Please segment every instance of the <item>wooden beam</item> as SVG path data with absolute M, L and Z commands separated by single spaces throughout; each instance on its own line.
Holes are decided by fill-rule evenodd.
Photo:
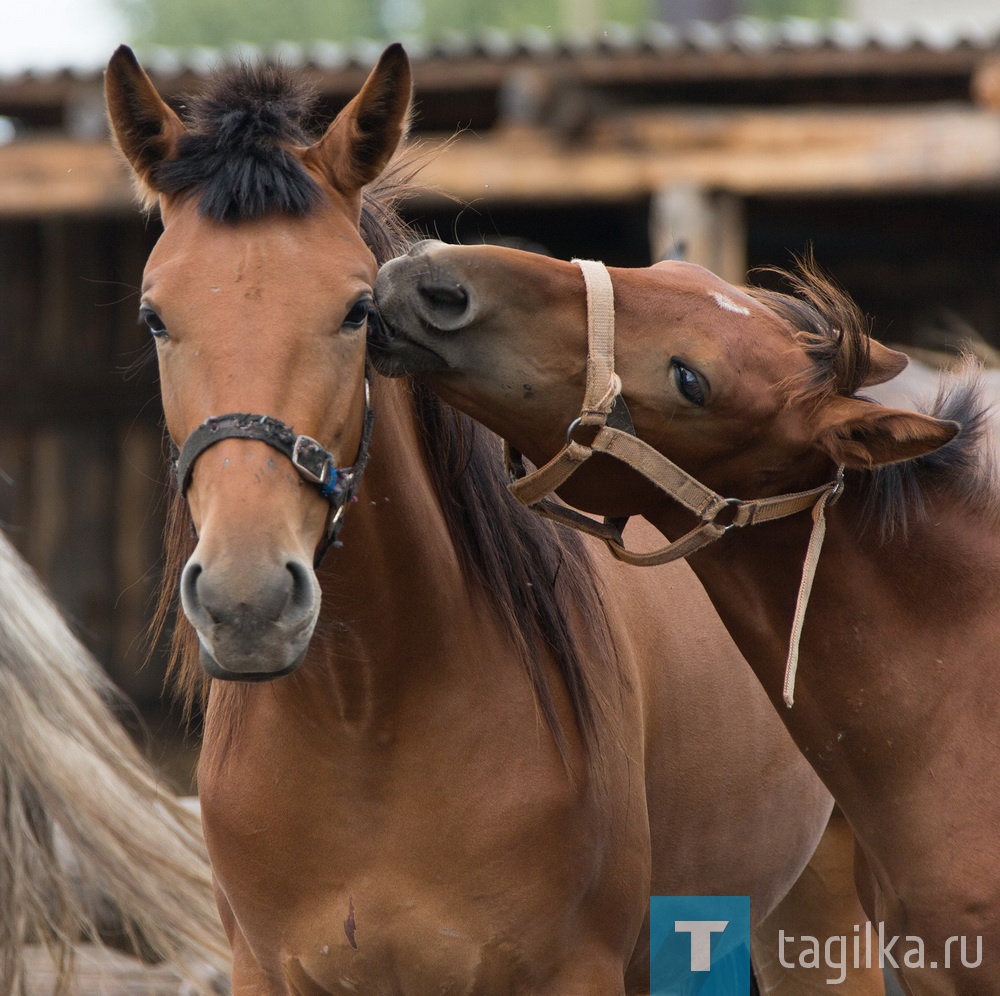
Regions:
M 659 111 L 622 113 L 597 122 L 584 144 L 564 145 L 545 130 L 523 129 L 459 137 L 424 169 L 422 181 L 470 201 L 566 202 L 576 200 L 612 200 L 644 196 L 679 184 L 762 196 L 901 193 L 973 188 L 1000 189 L 1000 118 L 993 112 L 970 107 L 912 110 Z
M 687 184 L 664 189 L 652 197 L 650 227 L 651 258 L 655 261 L 668 258 L 681 259 L 704 266 L 732 284 L 746 283 L 747 265 L 747 235 L 743 199 L 727 191 L 707 191 Z
M 658 110 L 613 112 L 592 123 L 583 140 L 569 145 L 542 127 L 501 128 L 483 135 L 463 133 L 448 144 L 442 139 L 420 176 L 427 190 L 473 202 L 566 203 L 576 201 L 613 201 L 648 196 L 679 184 L 749 196 L 821 196 L 945 191 L 959 189 L 1000 189 L 1000 117 L 988 108 L 934 106 L 909 109 Z M 121 212 L 133 210 L 127 175 L 108 145 L 65 141 L 20 142 L 0 148 L 0 216 L 34 216 L 64 212 Z M 422 148 L 433 153 L 436 140 L 429 139 Z
M 134 202 L 127 172 L 108 141 L 84 142 L 63 138 L 23 140 L 0 147 L 0 216 L 17 217 L 45 216 L 66 213 L 119 213 L 133 209 Z
M 469 88 L 497 88 L 512 69 L 532 67 L 554 75 L 561 83 L 599 85 L 682 83 L 727 80 L 769 80 L 850 77 L 958 77 L 971 75 L 982 60 L 997 52 L 961 44 L 940 48 L 915 43 L 897 48 L 876 43 L 864 45 L 779 45 L 758 51 L 728 44 L 716 49 L 679 44 L 675 48 L 637 45 L 626 52 L 613 45 L 583 51 L 571 49 L 525 50 L 493 55 L 474 49 L 465 53 L 415 55 L 414 62 L 415 83 L 423 100 L 435 93 L 461 92 Z M 89 73 L 64 72 L 23 75 L 0 80 L 0 106 L 40 107 L 64 105 L 81 85 L 100 84 L 102 73 L 96 70 Z M 319 91 L 330 98 L 347 98 L 355 94 L 371 66 L 353 65 L 328 67 L 306 60 L 302 70 Z M 159 90 L 168 100 L 198 88 L 204 76 L 197 69 L 183 68 L 176 72 L 159 72 L 153 63 L 148 67 Z
M 995 56 L 983 61 L 978 67 L 973 77 L 971 87 L 972 95 L 977 103 L 994 111 L 1000 111 L 1000 57 Z
M 158 394 L 152 371 L 144 371 L 129 379 L 113 369 L 104 372 L 76 371 L 70 365 L 54 370 L 37 367 L 15 370 L 0 370 L 0 397 L 4 400 L 0 415 L 0 426 L 5 432 L 11 428 L 54 427 L 77 424 L 84 412 L 88 422 L 134 417 L 134 413 L 142 411 L 142 420 L 154 423 L 159 416 L 158 405 L 149 406 Z
M 587 49 L 563 48 L 535 49 L 494 56 L 473 51 L 468 54 L 420 55 L 413 58 L 414 82 L 420 99 L 429 100 L 434 92 L 460 92 L 469 88 L 498 88 L 511 70 L 527 68 L 541 70 L 563 85 L 613 86 L 642 86 L 734 81 L 787 81 L 793 87 L 796 80 L 878 78 L 900 77 L 921 79 L 969 77 L 984 57 L 997 54 L 995 49 L 963 44 L 938 48 L 918 43 L 897 47 L 877 43 L 861 44 L 774 45 L 757 51 L 728 43 L 715 48 L 680 43 L 675 47 L 651 45 L 622 49 L 612 43 Z M 313 81 L 322 93 L 354 95 L 368 68 L 349 67 L 337 70 L 308 66 Z M 169 93 L 178 90 L 173 78 L 154 75 L 154 82 Z M 197 76 L 189 75 L 183 83 L 197 82 Z

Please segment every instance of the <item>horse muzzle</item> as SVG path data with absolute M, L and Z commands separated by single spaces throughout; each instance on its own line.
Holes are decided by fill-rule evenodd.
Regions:
M 286 563 L 240 568 L 233 564 L 213 567 L 198 560 L 196 552 L 184 569 L 181 581 L 181 599 L 184 612 L 198 633 L 203 667 L 213 679 L 254 682 L 271 680 L 291 673 L 297 669 L 305 657 L 319 615 L 320 591 L 314 572 L 301 560 L 292 557 Z
M 446 370 L 451 366 L 446 355 L 447 343 L 441 338 L 464 328 L 474 320 L 477 312 L 475 299 L 460 278 L 440 259 L 438 250 L 449 248 L 442 243 L 428 240 L 415 245 L 408 254 L 389 261 L 380 270 L 374 288 L 379 317 L 369 336 L 377 369 L 386 373 L 431 373 Z

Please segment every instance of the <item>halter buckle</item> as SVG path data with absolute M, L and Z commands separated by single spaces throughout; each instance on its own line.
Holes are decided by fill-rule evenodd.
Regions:
M 317 440 L 305 435 L 298 435 L 295 440 L 291 456 L 291 462 L 304 479 L 321 487 L 325 486 L 330 471 L 330 455 Z
M 845 485 L 845 466 L 842 464 L 838 466 L 837 474 L 827 502 L 827 507 L 831 506 L 837 502 L 843 493 Z

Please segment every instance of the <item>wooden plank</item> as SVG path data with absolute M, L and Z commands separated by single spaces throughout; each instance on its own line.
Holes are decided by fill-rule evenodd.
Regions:
M 674 50 L 612 54 L 598 51 L 576 55 L 572 60 L 554 60 L 569 82 L 597 84 L 635 84 L 707 82 L 726 80 L 788 80 L 831 77 L 886 76 L 932 77 L 961 76 L 971 72 L 983 56 L 982 50 L 961 46 L 935 50 L 921 45 L 895 49 L 875 46 L 830 46 L 778 47 L 757 52 L 733 47 L 705 51 L 683 46 Z M 446 66 L 418 64 L 416 75 L 418 88 L 436 84 L 447 70 Z M 470 83 L 476 66 L 470 61 L 467 70 Z M 490 73 L 489 67 L 480 66 L 480 80 Z
M 652 198 L 650 227 L 651 259 L 678 258 L 704 266 L 731 283 L 745 283 L 747 268 L 747 237 L 743 199 L 727 191 L 710 191 L 687 185 L 678 185 L 659 192 Z
M 678 185 L 724 190 L 744 195 L 798 195 L 869 194 L 1000 188 L 1000 119 L 992 112 L 972 108 L 911 111 L 662 111 L 655 114 L 623 114 L 597 125 L 587 144 L 563 145 L 545 130 L 523 128 L 481 136 L 461 135 L 424 169 L 422 181 L 469 201 L 565 202 L 575 200 L 613 200 L 644 195 Z
M 526 51 L 493 58 L 476 53 L 421 56 L 413 60 L 414 80 L 419 99 L 429 102 L 438 94 L 501 88 L 510 72 L 526 68 L 541 70 L 559 86 L 635 87 L 642 88 L 738 81 L 763 82 L 787 80 L 791 88 L 797 80 L 856 80 L 860 77 L 880 79 L 903 78 L 898 87 L 903 90 L 907 80 L 932 81 L 940 86 L 942 81 L 967 79 L 990 50 L 968 45 L 935 48 L 919 44 L 895 48 L 876 44 L 858 45 L 777 46 L 758 51 L 725 45 L 714 49 L 681 44 L 676 47 L 623 49 L 611 44 L 604 48 Z M 363 71 L 355 69 L 334 73 L 313 68 L 312 81 L 323 94 L 351 96 L 363 80 Z M 153 77 L 158 86 L 176 91 L 172 78 Z
M 621 112 L 593 123 L 586 140 L 569 146 L 545 129 L 526 126 L 458 136 L 431 158 L 420 177 L 427 188 L 475 202 L 567 202 L 583 200 L 612 201 L 644 196 L 680 184 L 752 196 L 867 194 L 1000 188 L 1000 118 L 989 109 L 957 107 L 885 110 L 663 110 L 655 112 Z M 0 216 L 76 211 L 131 210 L 131 195 L 125 174 L 108 145 L 67 142 L 22 142 L 0 149 Z M 429 140 L 423 148 L 432 150 L 436 140 Z
M 139 708 L 155 708 L 160 702 L 164 675 L 160 669 L 147 665 L 148 650 L 147 631 L 153 598 L 157 589 L 161 556 L 162 514 L 164 505 L 162 481 L 165 475 L 165 459 L 162 433 L 158 428 L 138 422 L 123 426 L 118 430 L 116 450 L 119 456 L 114 497 L 117 513 L 112 523 L 114 531 L 114 586 L 115 606 L 112 620 L 111 676 Z
M 34 364 L 45 366 L 57 366 L 65 360 L 67 341 L 71 338 L 74 324 L 72 292 L 77 259 L 72 255 L 68 221 L 64 217 L 50 216 L 41 221 L 41 264 L 40 269 L 41 285 L 45 290 L 40 296 L 40 310 L 32 359 Z
M 26 541 L 26 531 L 29 519 L 30 497 L 26 484 L 28 477 L 30 458 L 27 432 L 0 423 L 0 527 L 22 552 Z
M 745 202 L 743 198 L 728 191 L 717 191 L 714 196 L 715 216 L 715 233 L 716 241 L 710 269 L 732 284 L 746 283 L 748 266 L 748 235 L 746 217 Z
M 0 285 L 0 373 L 5 370 L 21 370 L 33 344 L 33 333 L 39 310 L 37 288 L 40 278 L 39 270 L 41 256 L 39 224 L 33 222 L 6 220 L 0 230 L 0 264 L 3 274 Z
M 158 417 L 158 411 L 150 406 L 158 396 L 153 371 L 145 371 L 126 381 L 118 371 L 83 371 L 75 376 L 71 370 L 45 370 L 33 369 L 29 372 L 0 369 L 0 396 L 3 400 L 2 424 L 26 425 L 51 424 L 80 419 L 82 412 L 89 417 L 117 416 L 132 418 L 141 410 L 143 418 L 154 422 Z
M 134 209 L 131 187 L 126 171 L 108 142 L 80 142 L 65 138 L 19 141 L 0 147 L 0 216 L 21 217 L 86 212 L 122 212 Z
M 1000 111 L 1000 57 L 995 56 L 985 60 L 979 65 L 974 73 L 970 89 L 974 98 L 978 104 L 994 111 Z
M 97 423 L 89 422 L 83 425 L 44 429 L 35 434 L 31 454 L 30 486 L 31 504 L 26 559 L 34 566 L 62 611 L 75 627 L 80 627 L 80 636 L 101 663 L 107 666 L 111 655 L 111 621 L 115 597 L 112 591 L 112 518 L 114 514 L 112 469 L 114 461 L 109 433 Z
M 31 500 L 30 513 L 25 545 L 25 556 L 46 585 L 51 585 L 57 556 L 65 538 L 65 492 L 68 486 L 64 476 L 63 449 L 61 433 L 58 429 L 45 429 L 32 435 L 30 447 L 30 463 L 27 490 Z

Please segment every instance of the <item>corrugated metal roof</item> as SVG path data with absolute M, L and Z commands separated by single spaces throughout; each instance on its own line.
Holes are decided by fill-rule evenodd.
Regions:
M 822 21 L 802 18 L 768 21 L 752 18 L 737 18 L 720 24 L 695 20 L 680 28 L 657 22 L 638 28 L 610 23 L 595 35 L 578 32 L 556 32 L 533 26 L 514 32 L 491 29 L 473 33 L 450 32 L 435 38 L 411 37 L 401 39 L 413 60 L 486 58 L 502 60 L 522 56 L 572 57 L 581 54 L 698 51 L 712 54 L 726 50 L 761 55 L 778 50 L 828 48 L 855 50 L 866 48 L 891 50 L 920 49 L 946 51 L 958 48 L 992 49 L 1000 47 L 1000 19 L 994 27 L 960 21 L 947 26 L 929 23 L 865 23 L 842 20 Z M 310 64 L 329 69 L 372 66 L 386 43 L 363 38 L 345 45 L 327 42 L 304 44 L 282 43 L 265 50 L 250 49 L 257 54 L 279 56 L 296 66 Z M 180 63 L 196 71 L 247 48 L 237 47 L 225 50 L 201 50 L 185 52 L 155 48 L 146 53 L 152 66 L 161 71 Z
M 818 50 L 852 52 L 939 52 L 1000 50 L 1000 15 L 994 25 L 962 21 L 945 24 L 938 22 L 886 22 L 866 23 L 843 20 L 819 21 L 800 17 L 774 21 L 743 17 L 721 23 L 691 22 L 681 28 L 657 22 L 638 28 L 611 23 L 594 35 L 577 31 L 557 32 L 536 27 L 515 31 L 488 29 L 471 33 L 450 32 L 431 38 L 414 36 L 401 38 L 414 62 L 484 60 L 503 61 L 524 58 L 571 59 L 582 56 L 670 53 L 695 55 L 728 53 L 750 57 Z M 138 47 L 143 62 L 156 76 L 200 75 L 222 62 L 244 55 L 278 58 L 294 66 L 310 67 L 329 72 L 372 66 L 386 42 L 370 39 L 360 39 L 347 43 L 320 41 L 303 44 L 283 41 L 264 48 L 239 44 L 224 48 L 190 48 Z M 93 70 L 70 69 L 43 73 L 26 72 L 0 77 L 0 81 L 62 79 L 94 80 L 104 67 L 95 66 Z

